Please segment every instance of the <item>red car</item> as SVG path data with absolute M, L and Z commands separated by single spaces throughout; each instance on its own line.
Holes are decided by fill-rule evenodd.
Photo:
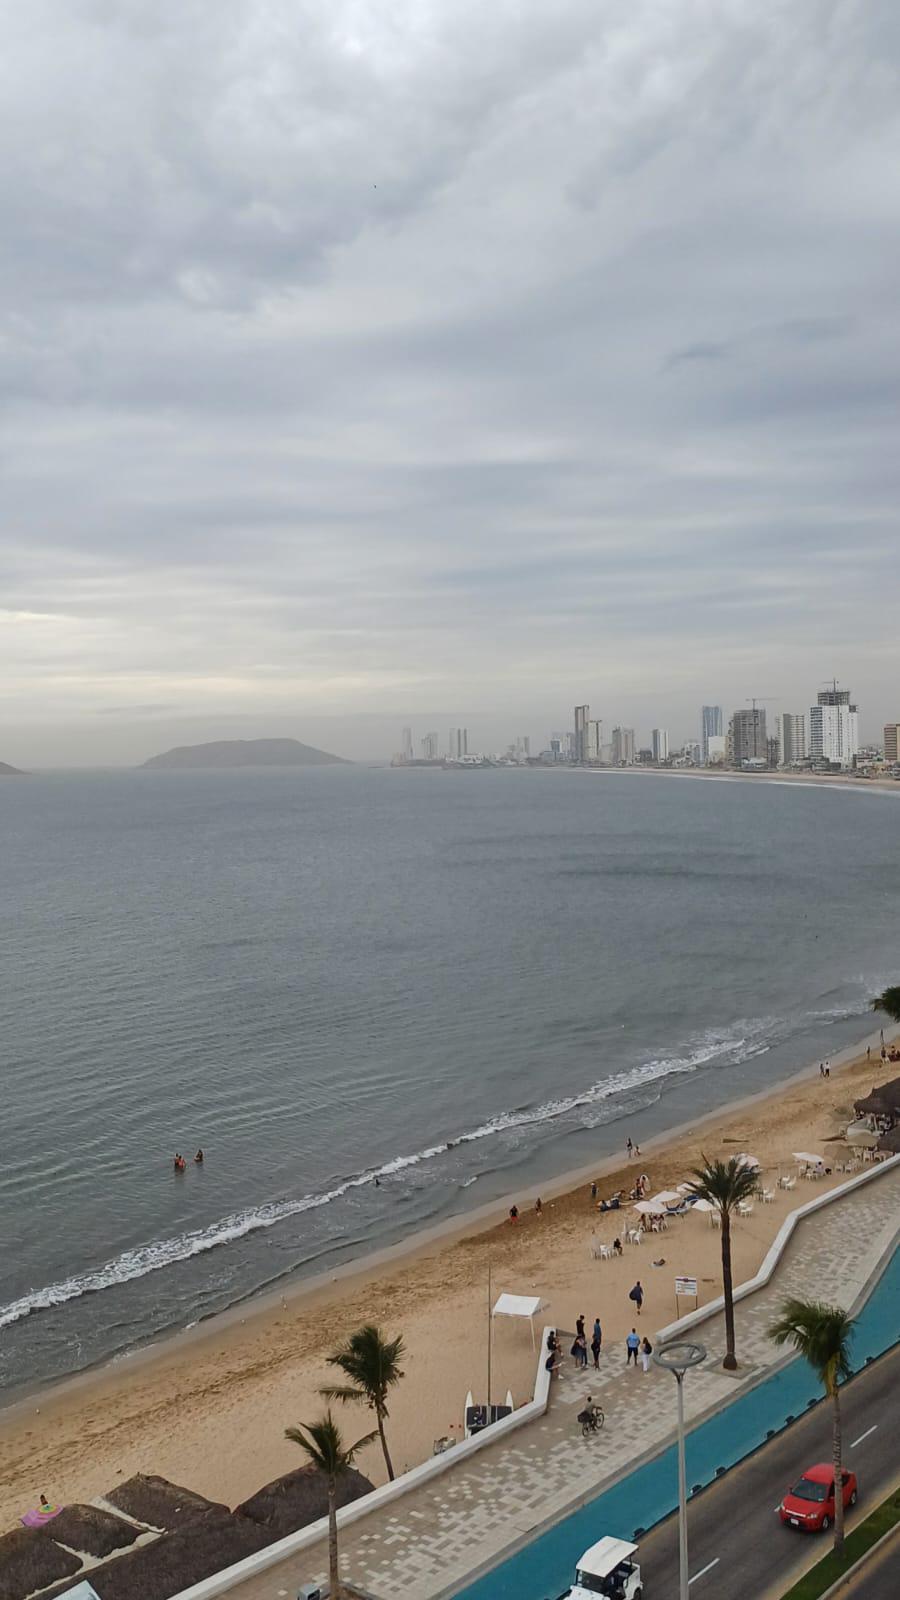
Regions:
M 835 1508 L 833 1463 L 820 1463 L 810 1467 L 785 1495 L 778 1510 L 782 1523 L 810 1531 L 824 1531 L 830 1528 L 834 1520 Z M 856 1503 L 858 1492 L 857 1478 L 854 1473 L 844 1470 L 842 1474 L 843 1488 L 843 1503 L 845 1508 Z

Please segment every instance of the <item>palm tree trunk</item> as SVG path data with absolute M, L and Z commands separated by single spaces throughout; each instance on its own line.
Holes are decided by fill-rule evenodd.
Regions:
M 730 1229 L 730 1213 L 724 1206 L 721 1211 L 721 1243 L 724 1307 L 726 1331 L 726 1352 L 722 1366 L 728 1370 L 736 1370 L 734 1313 Z
M 834 1554 L 841 1558 L 844 1550 L 844 1517 L 842 1471 L 842 1427 L 838 1386 L 836 1382 L 832 1391 L 833 1407 L 833 1455 L 835 1506 L 834 1529 Z
M 379 1407 L 376 1411 L 378 1429 L 389 1480 L 393 1481 L 395 1476 L 385 1434 L 383 1422 L 383 1413 Z
M 331 1476 L 328 1482 L 329 1551 L 329 1600 L 341 1600 L 341 1591 L 338 1558 L 338 1537 L 336 1511 L 336 1478 Z

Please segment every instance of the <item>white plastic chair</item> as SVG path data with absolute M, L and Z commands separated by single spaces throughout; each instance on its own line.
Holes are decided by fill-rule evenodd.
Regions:
M 634 1245 L 640 1245 L 642 1241 L 642 1233 L 640 1229 L 636 1228 L 627 1230 L 626 1237 L 627 1241 Z
M 774 1202 L 775 1196 L 774 1191 L 770 1189 L 762 1189 L 762 1200 L 764 1204 L 769 1204 Z

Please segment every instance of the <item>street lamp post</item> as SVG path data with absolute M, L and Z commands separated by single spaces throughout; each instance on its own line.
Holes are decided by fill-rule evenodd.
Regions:
M 706 1360 L 707 1351 L 702 1344 L 690 1341 L 674 1341 L 654 1351 L 653 1359 L 656 1364 L 673 1374 L 677 1383 L 678 1441 L 679 1547 L 679 1600 L 689 1600 L 686 1467 L 685 1458 L 683 1383 L 685 1372 Z

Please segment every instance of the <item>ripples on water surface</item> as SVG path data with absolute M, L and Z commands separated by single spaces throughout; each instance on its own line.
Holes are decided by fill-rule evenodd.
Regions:
M 0 787 L 4 1122 L 0 1206 L 4 1243 L 0 1289 L 0 1374 L 7 1389 L 70 1370 L 202 1317 L 288 1274 L 318 1269 L 528 1180 L 598 1158 L 625 1141 L 689 1117 L 862 1035 L 868 996 L 895 975 L 893 909 L 900 879 L 896 796 L 757 783 L 714 783 L 581 773 L 395 771 L 337 768 L 285 773 L 142 773 L 35 777 Z M 170 1158 L 204 1145 L 208 1162 L 176 1179 Z

